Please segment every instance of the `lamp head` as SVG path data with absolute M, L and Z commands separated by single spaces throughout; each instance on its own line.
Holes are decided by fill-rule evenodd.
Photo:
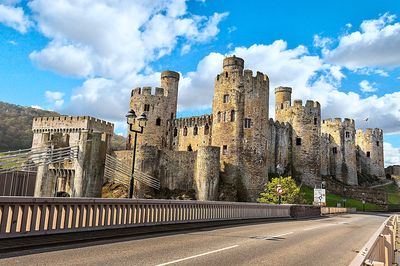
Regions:
M 143 113 L 136 119 L 139 121 L 139 126 L 141 127 L 145 127 L 147 123 L 148 120 L 146 115 L 147 114 Z
M 127 121 L 128 124 L 132 124 L 134 120 L 137 117 L 134 111 L 134 110 L 131 109 L 126 115 Z

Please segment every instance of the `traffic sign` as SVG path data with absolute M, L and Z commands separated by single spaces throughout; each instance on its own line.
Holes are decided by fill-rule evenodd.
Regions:
M 276 187 L 276 191 L 278 194 L 282 194 L 283 192 L 283 190 L 280 184 L 279 183 Z

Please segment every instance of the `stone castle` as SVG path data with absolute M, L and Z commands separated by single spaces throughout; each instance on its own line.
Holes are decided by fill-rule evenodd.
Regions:
M 130 107 L 137 115 L 145 113 L 149 119 L 143 133 L 138 136 L 136 167 L 141 171 L 159 180 L 162 191 L 181 193 L 193 191 L 193 199 L 206 200 L 255 201 L 262 190 L 270 175 L 291 175 L 308 186 L 320 186 L 322 176 L 330 176 L 347 185 L 358 185 L 358 176 L 365 174 L 384 178 L 383 134 L 381 129 L 356 130 L 354 120 L 340 118 L 321 120 L 321 108 L 319 102 L 291 100 L 292 89 L 288 87 L 275 88 L 275 121 L 269 117 L 269 78 L 265 74 L 244 69 L 244 59 L 233 56 L 224 59 L 221 73 L 216 76 L 211 114 L 184 118 L 176 118 L 180 74 L 172 71 L 161 72 L 161 87 L 153 89 L 149 87 L 132 89 Z M 110 138 L 113 133 L 113 124 L 90 117 L 63 117 L 35 118 L 33 122 L 33 148 L 79 147 L 78 157 L 62 163 L 39 166 L 36 181 L 35 196 L 51 196 L 55 193 L 64 192 L 73 197 L 100 197 L 103 180 L 106 153 L 110 153 Z M 128 131 L 127 150 L 113 152 L 115 156 L 127 165 L 132 165 L 132 149 L 133 135 Z M 154 191 L 142 183 L 135 182 L 136 196 L 143 196 L 149 192 L 155 197 L 163 197 L 161 192 Z
M 366 174 L 384 178 L 383 134 L 381 129 L 356 130 L 354 120 L 337 118 L 321 120 L 321 105 L 315 101 L 308 101 L 303 105 L 302 100 L 291 100 L 292 87 L 279 87 L 275 89 L 275 121 L 269 117 L 269 77 L 259 71 L 254 75 L 252 71 L 244 69 L 244 59 L 233 56 L 224 59 L 221 73 L 216 76 L 215 81 L 212 114 L 176 119 L 179 77 L 177 72 L 167 71 L 161 72 L 161 87 L 153 89 L 149 87 L 132 89 L 130 107 L 138 114 L 145 113 L 149 119 L 143 134 L 139 135 L 137 164 L 139 169 L 159 179 L 163 188 L 171 190 L 195 190 L 197 200 L 228 200 L 251 201 L 256 200 L 270 174 L 293 175 L 305 184 L 313 187 L 320 184 L 322 176 L 331 176 L 347 185 L 358 185 L 358 175 Z M 128 131 L 128 151 L 118 151 L 116 156 L 130 163 L 132 142 L 133 137 Z M 138 183 L 137 187 L 139 194 L 142 189 Z

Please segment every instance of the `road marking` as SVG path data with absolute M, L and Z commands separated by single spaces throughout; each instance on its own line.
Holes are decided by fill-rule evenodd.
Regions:
M 157 266 L 161 266 L 168 265 L 183 261 L 191 259 L 198 257 L 203 256 L 214 253 L 230 249 L 240 246 L 238 245 L 235 245 L 227 247 L 221 249 L 215 250 L 200 254 L 184 258 L 168 262 L 156 265 Z
M 295 233 L 293 232 L 286 232 L 288 233 L 278 234 L 280 235 L 266 236 L 261 236 L 251 237 L 255 239 L 266 240 L 273 240 L 283 236 L 289 235 Z
M 303 229 L 304 231 L 316 229 L 329 226 L 336 225 L 334 224 L 324 224 L 326 225 L 321 225 L 307 228 Z

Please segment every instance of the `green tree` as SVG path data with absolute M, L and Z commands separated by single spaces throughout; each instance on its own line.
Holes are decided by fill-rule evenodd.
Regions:
M 280 183 L 280 178 L 272 178 L 272 180 L 265 185 L 264 192 L 260 193 L 260 197 L 258 198 L 258 202 L 262 203 L 279 204 L 279 195 L 276 191 L 277 185 L 280 184 L 283 190 L 281 197 L 281 204 L 287 204 L 302 203 L 302 199 L 300 189 L 293 178 L 289 176 L 290 177 L 282 177 Z

